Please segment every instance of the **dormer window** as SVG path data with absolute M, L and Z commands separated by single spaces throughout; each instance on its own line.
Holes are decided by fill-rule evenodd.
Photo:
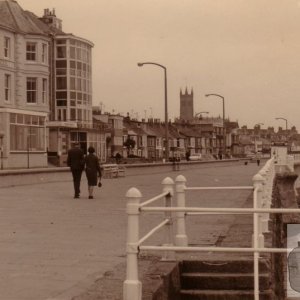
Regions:
M 31 42 L 27 42 L 26 47 L 26 60 L 29 61 L 36 61 L 36 43 Z

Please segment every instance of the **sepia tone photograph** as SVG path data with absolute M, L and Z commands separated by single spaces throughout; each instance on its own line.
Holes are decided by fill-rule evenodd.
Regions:
M 131 0 L 127 1 L 115 0 L 0 0 L 0 300 L 300 300 L 299 242 L 300 234 L 300 132 L 299 104 L 300 93 L 300 0 L 216 0 Z

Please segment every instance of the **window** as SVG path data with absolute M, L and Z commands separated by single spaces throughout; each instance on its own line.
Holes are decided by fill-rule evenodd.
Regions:
M 42 61 L 43 63 L 47 63 L 47 44 L 44 44 L 43 42 L 42 47 Z
M 45 151 L 46 129 L 44 126 L 44 117 L 31 115 L 15 114 L 11 114 L 10 119 L 10 145 L 11 151 Z
M 36 43 L 28 42 L 26 45 L 26 60 L 31 61 L 35 61 L 36 59 Z
M 57 77 L 56 80 L 56 88 L 59 90 L 63 90 L 67 89 L 67 78 L 65 77 Z
M 4 57 L 6 58 L 10 58 L 10 38 L 8 37 L 4 37 Z
M 47 79 L 42 79 L 42 102 L 45 103 L 47 102 Z
M 57 46 L 57 58 L 66 58 L 66 47 L 64 46 Z
M 37 78 L 33 78 L 29 77 L 27 79 L 27 103 L 36 103 L 37 101 Z
M 58 109 L 57 112 L 57 120 L 60 121 L 66 121 L 66 109 Z
M 11 76 L 7 74 L 5 74 L 4 81 L 4 87 L 5 97 L 5 101 L 10 101 L 11 93 Z

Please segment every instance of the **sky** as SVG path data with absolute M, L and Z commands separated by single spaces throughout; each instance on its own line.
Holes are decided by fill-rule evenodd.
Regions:
M 152 65 L 137 66 L 137 62 L 155 62 L 167 67 L 168 113 L 171 120 L 180 115 L 180 89 L 194 92 L 194 112 L 209 111 L 208 116 L 222 116 L 222 99 L 217 97 L 204 97 L 208 92 L 222 95 L 225 100 L 225 116 L 250 128 L 259 123 L 263 123 L 262 128 L 270 126 L 285 128 L 285 120 L 274 120 L 279 117 L 287 119 L 289 128 L 295 125 L 300 132 L 300 0 L 154 0 L 17 0 L 21 7 L 41 17 L 45 8 L 55 8 L 57 17 L 63 20 L 63 31 L 89 40 L 94 43 L 93 54 L 93 105 L 101 104 L 106 112 L 128 114 L 139 119 L 152 117 L 164 120 L 164 72 L 162 68 Z

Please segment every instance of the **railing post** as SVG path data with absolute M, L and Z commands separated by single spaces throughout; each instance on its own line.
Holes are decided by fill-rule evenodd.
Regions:
M 188 238 L 186 234 L 185 216 L 185 212 L 178 212 L 176 213 L 177 219 L 177 224 L 176 229 L 177 227 L 175 241 L 176 246 L 188 246 Z M 185 207 L 185 187 L 186 179 L 184 176 L 180 175 L 178 176 L 177 176 L 175 180 L 176 184 L 176 189 L 177 207 Z
M 272 184 L 274 184 L 270 181 L 271 175 L 269 170 L 268 173 L 265 169 L 261 169 L 258 174 L 263 177 L 262 188 L 262 208 L 269 208 L 271 207 L 272 197 Z M 270 214 L 268 213 L 262 213 L 261 215 L 262 219 L 261 224 L 261 230 L 266 233 L 269 232 L 269 228 Z
M 172 207 L 172 201 L 174 194 L 174 182 L 170 177 L 166 177 L 162 182 L 163 188 L 163 192 L 168 192 L 168 195 L 165 196 L 165 207 Z M 165 227 L 165 241 L 164 245 L 167 246 L 172 246 L 174 245 L 173 240 L 173 227 L 172 212 L 170 211 L 166 211 L 165 214 L 165 218 L 170 220 L 169 221 Z M 166 251 L 164 255 L 163 260 L 175 260 L 175 255 L 174 251 Z
M 264 248 L 264 237 L 261 232 L 260 218 L 260 214 L 254 212 L 253 217 L 253 227 L 254 231 L 253 238 L 253 248 L 255 249 L 253 254 L 254 256 L 254 298 L 255 300 L 259 300 L 259 253 L 256 249 L 260 247 Z M 254 197 L 253 208 L 256 209 L 261 207 L 262 205 L 261 200 L 262 202 L 262 183 L 264 179 L 263 178 L 260 174 L 256 174 L 253 178 L 254 192 Z M 256 192 L 256 196 L 255 198 L 255 194 Z
M 127 260 L 126 279 L 123 284 L 123 300 L 142 300 L 142 285 L 138 278 L 138 252 L 139 230 L 139 206 L 142 195 L 139 190 L 135 188 L 132 188 L 127 191 L 126 195 L 127 201 L 127 209 L 126 207 L 128 217 L 127 238 L 127 245 L 126 250 L 127 256 Z
M 255 230 L 254 230 L 253 239 L 253 245 L 255 245 L 255 239 L 257 239 L 257 245 L 260 247 L 264 247 L 264 236 L 262 233 L 262 214 L 256 213 L 254 213 L 254 219 L 253 217 L 254 223 L 254 229 L 256 229 L 257 229 L 257 235 L 254 234 L 256 234 Z M 263 185 L 264 179 L 258 172 L 253 178 L 253 183 L 254 189 L 257 189 L 256 204 L 254 200 L 254 204 L 253 207 L 256 208 L 262 208 L 263 206 L 263 202 L 262 204 L 263 198 L 262 196 L 263 192 Z M 256 225 L 255 223 L 255 219 L 257 223 Z

